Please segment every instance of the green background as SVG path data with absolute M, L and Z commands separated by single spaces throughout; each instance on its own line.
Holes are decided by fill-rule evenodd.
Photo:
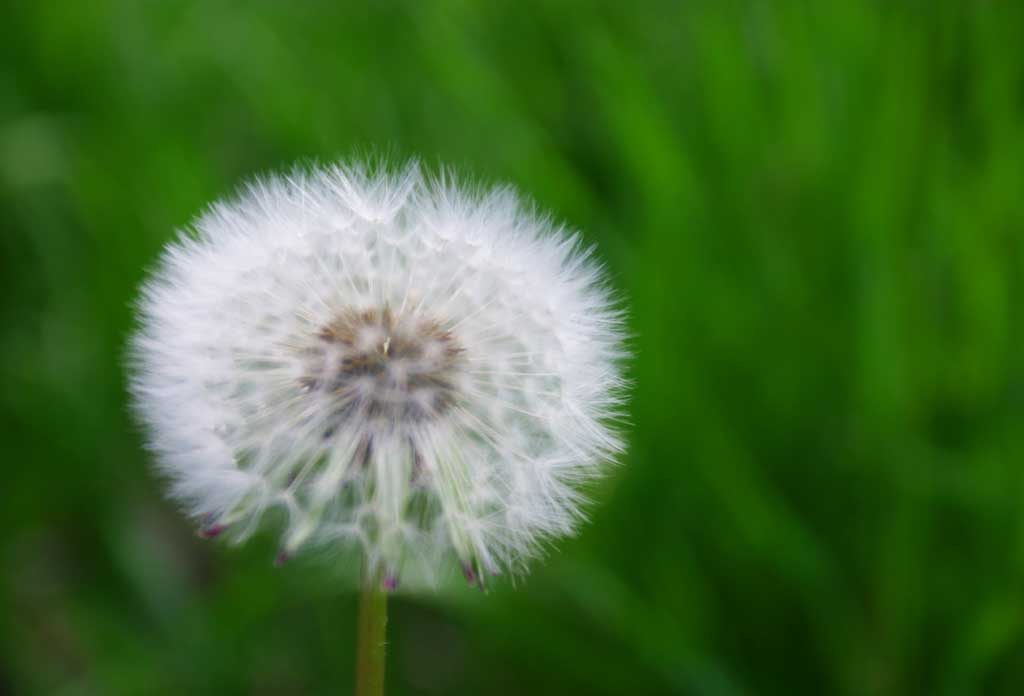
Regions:
M 396 694 L 953 694 L 1024 693 L 1024 3 L 1010 2 L 415 2 L 353 7 L 331 2 L 40 1 L 5 3 L 0 55 L 0 688 L 2 694 L 347 694 L 352 674 L 355 599 L 318 557 L 273 568 L 274 536 L 267 532 L 239 549 L 201 539 L 163 495 L 126 406 L 123 359 L 135 290 L 174 230 L 247 177 L 311 159 L 327 161 L 375 151 L 447 163 L 490 182 L 511 182 L 597 245 L 629 307 L 634 351 L 629 455 L 598 489 L 592 522 L 514 586 L 397 597 L 392 604 L 389 691 Z

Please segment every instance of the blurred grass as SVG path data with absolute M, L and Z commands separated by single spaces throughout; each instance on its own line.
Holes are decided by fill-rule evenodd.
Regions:
M 515 588 L 397 599 L 392 615 L 391 693 L 1018 694 L 1024 690 L 1024 358 L 1021 315 L 1024 298 L 1024 4 L 992 2 L 689 2 L 580 4 L 568 2 L 419 3 L 99 2 L 14 3 L 6 8 L 0 69 L 0 450 L 6 473 L 0 493 L 0 694 L 346 693 L 351 679 L 354 598 L 315 560 L 274 570 L 270 534 L 239 550 L 201 542 L 162 496 L 125 408 L 122 357 L 135 288 L 173 230 L 246 177 L 310 158 L 325 160 L 376 150 L 446 162 L 492 181 L 511 181 L 595 242 L 630 304 L 636 352 L 630 456 L 599 493 L 593 523 Z

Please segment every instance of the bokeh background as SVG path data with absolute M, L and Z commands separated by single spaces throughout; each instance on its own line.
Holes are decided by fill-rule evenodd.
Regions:
M 4 3 L 0 63 L 0 694 L 347 694 L 352 678 L 355 598 L 316 558 L 273 568 L 274 536 L 266 533 L 240 549 L 201 539 L 162 495 L 125 404 L 123 357 L 136 287 L 176 228 L 247 177 L 309 159 L 326 161 L 371 151 L 448 163 L 488 181 L 509 181 L 595 243 L 630 307 L 635 353 L 630 454 L 596 493 L 593 521 L 514 587 L 499 582 L 486 596 L 467 588 L 392 601 L 389 691 L 395 694 L 1015 694 L 1024 692 L 1024 12 L 1015 2 L 524 2 L 398 3 L 57 0 Z

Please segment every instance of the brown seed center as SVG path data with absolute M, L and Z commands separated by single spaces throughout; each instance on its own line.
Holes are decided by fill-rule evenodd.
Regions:
M 420 422 L 438 417 L 451 408 L 457 393 L 455 382 L 460 367 L 462 350 L 450 331 L 435 321 L 416 316 L 397 316 L 388 308 L 361 311 L 349 310 L 341 313 L 317 332 L 315 344 L 307 352 L 309 357 L 301 383 L 304 389 L 329 395 L 332 403 L 332 423 L 337 425 L 350 418 L 387 419 L 396 422 Z

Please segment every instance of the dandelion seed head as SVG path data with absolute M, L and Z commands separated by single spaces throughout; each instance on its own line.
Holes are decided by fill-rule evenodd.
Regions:
M 584 515 L 581 484 L 601 474 L 623 445 L 612 423 L 623 407 L 623 321 L 600 266 L 576 237 L 535 212 L 506 187 L 482 193 L 459 185 L 450 174 L 431 179 L 413 165 L 394 172 L 357 165 L 301 170 L 260 180 L 229 201 L 215 204 L 167 247 L 140 294 L 140 326 L 130 344 L 133 401 L 172 493 L 198 522 L 204 535 L 243 539 L 258 529 L 273 508 L 286 511 L 280 559 L 310 547 L 357 547 L 394 587 L 434 581 L 447 568 L 459 568 L 476 580 L 506 570 L 519 571 L 553 539 L 573 533 Z

